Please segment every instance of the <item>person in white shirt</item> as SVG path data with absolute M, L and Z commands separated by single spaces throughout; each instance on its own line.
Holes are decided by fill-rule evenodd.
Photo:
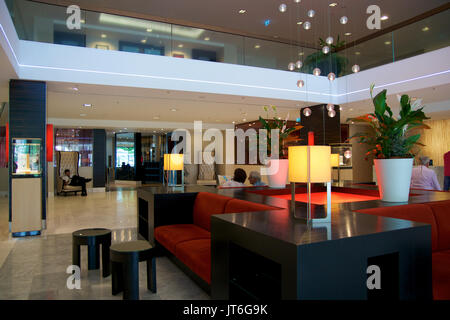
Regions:
M 236 168 L 238 169 L 235 169 L 233 178 L 229 181 L 225 182 L 222 186 L 223 187 L 241 187 L 245 186 L 244 182 L 246 181 L 247 177 L 246 171 L 240 168 Z
M 67 169 L 64 171 L 64 175 L 60 178 L 62 178 L 64 182 L 64 186 L 68 185 L 75 186 L 81 186 L 82 188 L 82 196 L 87 196 L 86 185 L 86 183 L 90 182 L 92 179 L 86 179 L 86 178 L 75 175 L 71 176 L 69 171 L 71 170 Z
M 440 191 L 441 189 L 436 174 L 433 170 L 428 168 L 429 166 L 430 158 L 425 156 L 419 158 L 420 165 L 413 168 L 412 173 L 411 184 L 411 188 L 431 190 L 436 190 Z

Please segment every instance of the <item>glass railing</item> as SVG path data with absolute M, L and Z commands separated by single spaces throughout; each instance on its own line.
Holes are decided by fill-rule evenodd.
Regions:
M 69 30 L 66 24 L 67 14 L 66 7 L 39 3 L 27 0 L 6 0 L 11 16 L 20 39 L 34 41 L 108 50 L 112 50 L 202 60 L 282 70 L 287 70 L 289 62 L 303 61 L 304 67 L 299 71 L 310 73 L 317 66 L 322 69 L 321 75 L 326 76 L 331 70 L 338 76 L 349 74 L 353 65 L 357 64 L 364 70 L 441 48 L 450 45 L 450 10 L 445 11 L 404 27 L 395 31 L 325 56 L 321 56 L 321 51 L 314 48 L 308 48 L 284 43 L 201 29 L 122 16 L 83 10 L 81 12 L 81 30 Z

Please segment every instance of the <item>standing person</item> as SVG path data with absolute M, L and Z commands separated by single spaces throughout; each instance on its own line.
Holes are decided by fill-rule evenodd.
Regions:
M 82 196 L 87 196 L 86 183 L 91 181 L 93 179 L 86 179 L 86 178 L 75 175 L 71 177 L 69 168 L 64 171 L 64 175 L 62 178 L 64 182 L 64 186 L 68 185 L 75 186 L 81 186 L 82 188 Z
M 450 191 L 450 151 L 448 151 L 448 152 L 444 154 L 444 191 Z
M 411 184 L 411 188 L 430 190 L 436 190 L 440 191 L 441 190 L 436 174 L 433 170 L 428 168 L 429 166 L 430 158 L 425 156 L 421 156 L 419 160 L 420 164 L 419 166 L 413 168 L 412 173 Z

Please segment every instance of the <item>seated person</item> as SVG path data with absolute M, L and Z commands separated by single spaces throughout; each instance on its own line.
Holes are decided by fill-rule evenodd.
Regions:
M 222 186 L 223 187 L 242 187 L 246 185 L 244 183 L 247 177 L 246 171 L 240 168 L 236 168 L 238 169 L 235 169 L 233 178 L 229 181 L 225 182 Z
M 429 167 L 430 157 L 423 156 L 419 158 L 420 164 L 419 166 L 413 168 L 412 173 L 411 184 L 411 188 L 423 189 L 430 190 L 441 190 L 436 174 L 433 170 L 428 168 Z
M 266 186 L 266 184 L 261 181 L 261 174 L 257 171 L 254 171 L 250 172 L 248 179 L 250 183 L 254 186 Z
M 92 179 L 86 179 L 86 178 L 75 175 L 71 177 L 70 175 L 70 171 L 71 170 L 67 169 L 64 172 L 64 176 L 62 177 L 64 184 L 64 186 L 68 185 L 75 186 L 81 186 L 82 188 L 82 196 L 87 196 L 86 185 L 86 183 L 90 182 Z

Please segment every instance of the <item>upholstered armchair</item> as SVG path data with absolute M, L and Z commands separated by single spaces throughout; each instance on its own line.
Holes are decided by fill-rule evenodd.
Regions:
M 66 195 L 71 192 L 76 194 L 82 191 L 82 186 L 72 186 L 68 185 L 64 186 L 64 182 L 62 178 L 66 169 L 70 170 L 72 175 L 78 175 L 78 171 L 79 153 L 74 151 L 57 151 L 56 155 L 57 167 L 57 194 L 62 196 L 62 194 Z

